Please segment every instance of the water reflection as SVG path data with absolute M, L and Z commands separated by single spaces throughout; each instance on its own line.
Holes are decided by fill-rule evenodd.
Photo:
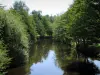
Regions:
M 75 46 L 74 44 L 71 48 L 69 45 L 61 45 L 63 44 L 60 45 L 56 44 L 55 52 L 56 54 L 56 60 L 58 61 L 56 61 L 61 68 L 63 71 L 64 69 L 64 74 L 62 75 L 99 75 L 100 73 L 100 61 L 96 60 L 96 58 L 93 58 L 91 57 L 90 61 L 87 56 L 87 58 L 85 57 L 84 57 L 78 53 L 75 47 Z
M 44 58 L 42 63 L 40 63 L 40 62 L 36 64 L 34 64 L 31 66 L 31 70 L 32 70 L 30 74 L 31 75 L 62 75 L 63 73 L 63 71 L 55 65 L 55 60 L 54 62 L 55 58 L 55 54 L 53 50 L 52 52 L 50 49 L 49 55 L 46 60 Z
M 19 68 L 21 67 L 18 68 L 9 70 L 8 75 L 17 75 L 15 74 L 19 75 L 62 75 L 63 74 L 63 70 L 62 70 L 57 66 L 55 62 L 56 60 L 54 59 L 56 59 L 54 50 L 55 46 L 56 45 L 54 45 L 52 40 L 45 39 L 43 40 L 44 39 L 40 40 L 39 39 L 38 43 L 33 45 L 31 49 L 29 58 L 30 58 L 28 63 L 26 63 L 28 64 L 23 67 L 25 68 Z M 22 70 L 19 70 L 20 69 Z M 23 71 L 23 74 L 22 73 Z
M 64 75 L 69 75 L 67 74 L 72 75 L 76 75 L 76 73 L 79 75 L 95 75 L 99 73 L 100 73 L 98 67 L 93 63 L 87 62 L 75 61 L 77 62 L 73 62 L 68 65 L 65 69 L 65 71 Z M 69 74 L 72 73 L 74 74 Z
M 51 40 L 46 39 L 42 40 L 44 39 L 40 40 L 39 40 L 37 44 L 32 45 L 32 48 L 31 49 L 29 59 L 30 57 L 28 64 L 23 67 L 21 67 L 14 69 L 9 70 L 8 75 L 95 75 L 99 74 L 100 65 L 100 61 L 95 58 L 85 58 L 79 54 L 76 50 L 76 48 L 74 44 L 71 47 L 70 44 L 63 44 L 55 43 Z
M 8 75 L 26 75 L 27 74 L 26 67 L 24 66 L 22 67 L 20 67 L 8 70 Z

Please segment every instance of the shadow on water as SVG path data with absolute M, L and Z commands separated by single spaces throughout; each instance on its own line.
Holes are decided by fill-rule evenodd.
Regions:
M 53 42 L 53 40 L 51 39 L 42 39 L 41 41 L 41 39 L 35 44 L 33 44 L 30 51 L 29 60 L 25 66 L 16 68 L 14 69 L 12 69 L 8 71 L 8 75 L 96 75 L 100 74 L 99 72 L 100 68 L 100 64 L 99 57 L 95 56 L 93 56 L 94 58 L 91 57 L 88 50 L 87 52 L 88 52 L 86 56 L 84 53 L 84 52 L 76 50 L 76 46 L 74 45 L 71 46 L 70 44 L 62 44 Z M 80 50 L 86 50 L 83 46 L 83 49 L 81 46 Z M 91 53 L 92 54 L 94 52 L 91 52 Z M 91 50 L 93 51 L 95 50 Z M 99 48 L 98 49 L 99 51 Z
M 43 40 L 38 40 L 37 44 L 33 44 L 31 48 L 29 56 L 30 60 L 29 61 L 31 64 L 34 63 L 42 62 L 42 58 L 46 59 L 48 55 L 49 51 L 52 46 L 52 40 L 51 40 L 41 39 Z
M 76 50 L 76 46 L 73 45 L 73 46 L 70 47 L 72 48 L 68 47 L 65 49 L 64 47 L 62 48 L 63 47 L 59 47 L 63 45 L 58 45 L 56 48 L 56 58 L 58 65 L 62 68 L 60 69 L 64 70 L 64 74 L 62 75 L 99 75 L 100 73 L 100 61 L 97 61 L 100 59 L 99 57 L 100 51 L 99 53 L 100 49 L 97 47 L 92 46 L 86 47 L 80 47 L 80 49 L 78 50 Z M 66 46 L 68 46 L 67 44 Z
M 99 73 L 100 73 L 100 72 L 97 66 L 93 63 L 87 62 L 78 61 L 70 63 L 67 67 L 64 68 L 64 75 L 77 75 L 75 74 L 80 75 L 95 75 Z
M 82 55 L 87 58 L 89 57 L 92 58 L 100 58 L 100 46 L 94 45 L 85 45 L 85 46 L 82 44 L 78 44 L 76 47 L 76 51 L 77 49 L 78 54 Z
M 25 66 L 16 68 L 14 69 L 12 69 L 8 71 L 8 75 L 54 75 L 52 74 L 61 75 L 63 74 L 63 72 L 60 68 L 56 66 L 55 61 L 55 56 L 54 47 L 55 47 L 53 43 L 52 39 L 47 40 L 49 39 L 41 39 L 43 40 L 39 39 L 37 43 L 32 45 L 30 52 L 29 59 L 29 61 Z

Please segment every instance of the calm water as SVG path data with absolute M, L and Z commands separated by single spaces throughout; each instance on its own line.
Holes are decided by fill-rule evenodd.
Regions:
M 50 50 L 47 58 L 46 57 L 46 61 L 45 59 L 41 60 L 43 61 L 36 64 L 34 64 L 30 67 L 31 71 L 30 75 L 62 75 L 63 73 L 63 71 L 56 65 L 55 60 L 55 54 L 53 50 Z
M 88 58 L 88 64 L 85 60 L 85 58 L 77 58 L 77 53 L 75 52 L 75 48 L 73 47 L 72 49 L 69 45 L 61 44 L 54 43 L 52 40 L 45 39 L 43 40 L 38 41 L 38 43 L 33 45 L 30 52 L 29 58 L 29 62 L 24 66 L 12 69 L 11 68 L 8 72 L 8 75 L 87 75 L 85 74 L 90 75 L 99 75 L 98 70 L 99 72 L 100 66 L 100 61 L 95 59 L 93 60 L 90 58 Z M 89 72 L 91 71 L 94 73 L 90 74 L 92 73 L 87 73 L 86 68 L 88 67 L 87 71 L 90 67 L 91 68 L 94 68 L 88 71 Z M 78 67 L 76 66 L 77 64 L 78 66 Z M 83 64 L 84 66 L 84 67 L 82 66 Z M 84 73 L 84 74 L 82 73 L 83 71 Z

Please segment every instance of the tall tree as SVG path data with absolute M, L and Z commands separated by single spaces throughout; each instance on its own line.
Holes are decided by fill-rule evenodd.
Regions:
M 33 19 L 35 22 L 36 30 L 38 34 L 38 35 L 43 36 L 45 36 L 45 30 L 42 19 L 41 11 L 34 11 L 36 10 L 32 11 Z
M 27 32 L 29 33 L 30 37 L 29 37 L 31 42 L 31 40 L 35 40 L 36 38 L 36 32 L 35 28 L 33 24 L 34 24 L 32 20 L 30 19 L 32 19 L 28 13 L 29 8 L 28 8 L 24 2 L 20 1 L 18 2 L 16 1 L 13 6 L 13 9 L 17 11 L 16 12 L 20 15 L 22 21 L 26 26 Z

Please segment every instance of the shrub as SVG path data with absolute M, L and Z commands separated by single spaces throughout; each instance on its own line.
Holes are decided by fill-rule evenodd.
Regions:
M 68 35 L 67 30 L 65 26 L 61 26 L 59 25 L 55 30 L 54 35 L 54 39 L 57 41 L 64 43 L 70 43 L 71 39 L 69 36 L 69 33 Z
M 3 75 L 4 73 L 3 69 L 4 70 L 8 67 L 8 63 L 9 64 L 11 59 L 9 58 L 7 54 L 8 52 L 6 49 L 6 48 L 2 42 L 0 40 L 0 75 Z
M 27 32 L 25 28 L 25 24 L 24 26 L 23 24 L 20 20 L 20 18 L 12 14 L 11 12 L 5 11 L 2 9 L 0 9 L 0 39 L 4 41 L 4 42 L 7 46 L 7 48 L 9 51 L 9 55 L 12 59 L 12 63 L 10 63 L 14 66 L 18 66 L 24 63 L 25 63 L 25 62 L 28 58 L 28 45 L 29 43 L 28 36 Z

